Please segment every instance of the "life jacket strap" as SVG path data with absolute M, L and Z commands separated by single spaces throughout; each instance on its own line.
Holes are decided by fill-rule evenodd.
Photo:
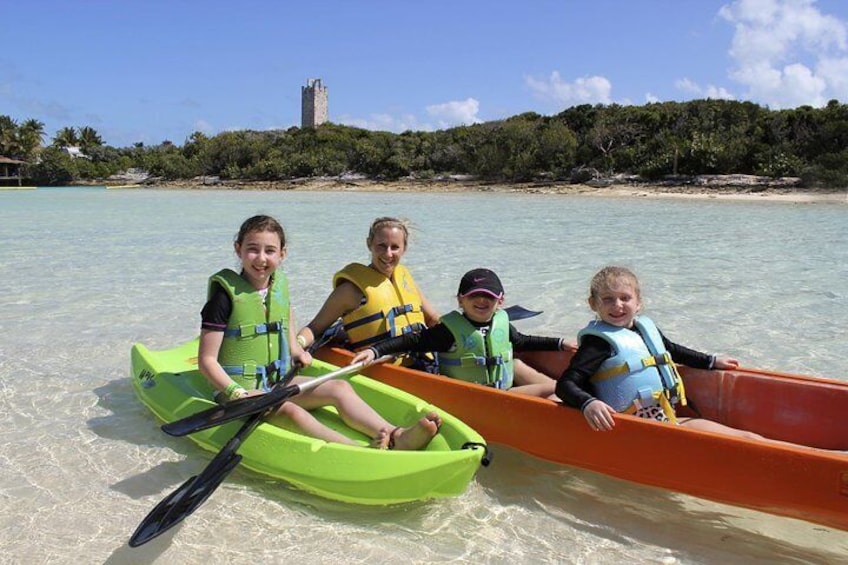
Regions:
M 277 360 L 264 366 L 249 362 L 239 366 L 221 366 L 228 375 L 250 377 L 254 377 L 256 384 L 256 388 L 267 392 L 277 380 L 272 378 L 275 374 L 279 374 L 282 364 L 281 360 Z
M 260 335 L 275 332 L 280 332 L 283 327 L 282 323 L 278 321 L 273 322 L 256 324 L 247 324 L 232 328 L 228 328 L 224 330 L 224 337 L 250 337 L 256 335 Z
M 385 314 L 382 312 L 376 312 L 368 316 L 359 319 L 345 325 L 345 330 L 349 330 L 386 318 L 389 322 L 389 326 L 393 328 L 394 318 L 412 311 L 414 307 L 410 304 L 401 305 L 393 307 Z
M 390 330 L 363 340 L 356 342 L 352 342 L 348 345 L 351 349 L 356 350 L 368 347 L 374 344 L 393 337 L 393 332 Z M 426 328 L 423 324 L 413 324 L 403 328 L 402 333 L 403 334 L 419 332 Z M 344 329 L 348 330 L 352 326 L 346 325 Z
M 674 367 L 670 354 L 667 352 L 661 355 L 655 355 L 628 361 L 621 364 L 596 373 L 592 378 L 593 381 L 600 381 L 616 377 L 625 374 L 633 373 L 649 367 L 655 367 L 661 365 L 669 365 Z
M 623 413 L 632 415 L 641 409 L 650 407 L 659 404 L 663 412 L 671 423 L 677 424 L 676 414 L 672 403 L 667 396 L 664 391 L 655 393 L 648 386 L 637 390 L 637 397 L 629 407 L 623 411 Z

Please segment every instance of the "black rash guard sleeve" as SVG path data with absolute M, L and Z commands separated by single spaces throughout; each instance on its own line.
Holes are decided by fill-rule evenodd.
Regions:
M 417 333 L 413 333 L 391 338 L 372 346 L 377 357 L 388 354 L 412 352 L 432 352 L 441 353 L 451 351 L 455 344 L 454 336 L 444 324 L 440 323 Z M 510 323 L 509 328 L 509 338 L 515 351 L 559 350 L 561 342 L 559 338 L 540 337 L 521 334 Z M 480 324 L 466 318 L 471 324 L 487 333 L 491 327 L 491 322 Z
M 382 341 L 371 347 L 377 357 L 389 354 L 412 352 L 445 352 L 450 350 L 455 342 L 453 335 L 444 324 L 440 323 L 430 328 L 426 328 L 420 332 L 409 333 Z
M 560 350 L 562 340 L 558 338 L 534 336 L 522 334 L 510 323 L 510 334 L 509 339 L 512 344 L 514 351 L 553 351 Z
M 216 331 L 225 331 L 232 311 L 232 304 L 229 295 L 221 286 L 216 284 L 211 296 L 201 311 L 201 330 Z

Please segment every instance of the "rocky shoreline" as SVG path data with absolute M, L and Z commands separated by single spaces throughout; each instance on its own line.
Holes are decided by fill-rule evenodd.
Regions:
M 435 179 L 378 180 L 354 177 L 311 178 L 271 181 L 222 180 L 217 177 L 199 177 L 188 180 L 169 181 L 160 179 L 146 179 L 135 186 L 165 189 L 339 191 L 354 192 L 485 192 L 606 196 L 615 197 L 653 197 L 712 198 L 758 200 L 786 200 L 798 202 L 821 201 L 848 203 L 848 189 L 816 189 L 800 188 L 796 179 L 773 179 L 743 175 L 703 175 L 705 176 L 670 179 L 652 183 L 622 178 L 594 180 L 583 183 L 573 183 L 561 181 L 540 181 L 517 183 L 494 183 L 465 178 L 450 177 Z M 110 184 L 119 179 L 110 179 Z

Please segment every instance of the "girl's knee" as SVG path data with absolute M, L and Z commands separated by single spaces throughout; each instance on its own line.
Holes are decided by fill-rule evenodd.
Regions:
M 330 396 L 334 398 L 341 398 L 347 396 L 356 394 L 353 388 L 349 382 L 337 380 L 335 381 L 330 381 L 322 385 L 320 393 L 326 396 Z
M 285 402 L 276 410 L 275 416 L 289 419 L 296 422 L 306 414 L 308 413 L 305 409 L 292 402 Z

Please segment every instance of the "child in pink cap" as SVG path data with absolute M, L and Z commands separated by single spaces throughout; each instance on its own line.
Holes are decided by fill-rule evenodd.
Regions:
M 553 397 L 556 381 L 522 364 L 522 371 L 516 372 L 513 356 L 513 351 L 548 350 L 561 350 L 568 344 L 563 339 L 524 335 L 514 328 L 502 307 L 504 302 L 504 289 L 498 276 L 490 269 L 478 268 L 467 272 L 461 279 L 457 294 L 459 309 L 442 316 L 439 323 L 418 333 L 410 333 L 383 341 L 358 353 L 351 362 L 371 362 L 382 355 L 409 352 L 432 352 L 437 354 L 439 373 L 454 378 L 521 394 L 546 398 Z

